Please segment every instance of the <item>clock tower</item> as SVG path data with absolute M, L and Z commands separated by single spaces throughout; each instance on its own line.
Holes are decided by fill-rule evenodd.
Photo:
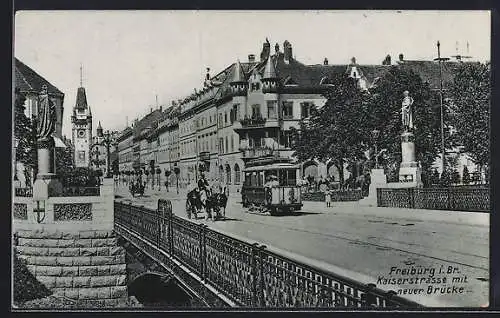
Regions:
M 72 124 L 72 139 L 74 147 L 74 163 L 76 167 L 90 167 L 90 149 L 92 138 L 92 115 L 90 107 L 87 103 L 85 88 L 82 85 L 82 79 L 80 82 L 80 87 L 78 88 L 75 106 L 73 109 L 73 114 L 71 118 Z

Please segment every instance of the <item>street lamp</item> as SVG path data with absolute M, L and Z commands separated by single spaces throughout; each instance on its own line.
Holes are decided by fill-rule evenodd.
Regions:
M 110 147 L 113 142 L 110 138 L 110 133 L 108 129 L 104 135 L 105 138 L 104 138 L 103 142 L 106 147 L 107 154 L 107 158 L 106 169 L 107 169 L 106 178 L 110 178 L 111 177 L 110 168 Z
M 375 129 L 372 132 L 372 137 L 374 141 L 374 145 L 375 151 L 374 150 L 375 158 L 375 169 L 378 169 L 378 140 L 380 132 L 379 130 Z
M 438 57 L 439 58 L 433 59 L 438 61 L 439 65 L 439 71 L 440 87 L 439 91 L 440 101 L 441 127 L 441 149 L 442 155 L 441 153 L 442 163 L 442 173 L 444 173 L 445 169 L 445 154 L 444 133 L 444 122 L 443 95 L 443 88 L 442 71 L 442 67 L 441 62 L 444 61 L 448 60 L 448 58 L 441 58 L 440 51 L 440 43 L 438 40 L 437 42 Z
M 14 161 L 14 181 L 18 181 L 17 172 L 17 150 L 19 143 L 19 139 L 16 137 L 14 137 L 14 155 L 13 153 Z

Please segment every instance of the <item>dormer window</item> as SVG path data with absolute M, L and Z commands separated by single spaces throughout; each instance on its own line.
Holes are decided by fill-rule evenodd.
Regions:
M 296 86 L 298 85 L 290 76 L 288 77 L 287 78 L 284 83 L 285 86 Z

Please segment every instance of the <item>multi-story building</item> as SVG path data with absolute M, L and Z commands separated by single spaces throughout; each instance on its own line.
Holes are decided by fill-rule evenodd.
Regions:
M 25 105 L 25 113 L 28 118 L 31 118 L 38 115 L 38 97 L 44 85 L 46 86 L 49 97 L 50 100 L 54 103 L 56 111 L 56 120 L 54 136 L 60 140 L 62 137 L 62 131 L 63 113 L 64 109 L 63 105 L 64 99 L 64 94 L 60 90 L 45 79 L 28 66 L 23 63 L 19 59 L 15 58 L 14 73 L 15 71 L 15 85 L 26 98 Z
M 253 54 L 249 55 L 247 62 L 236 61 L 212 77 L 208 72 L 204 80 L 203 87 L 163 112 L 159 111 L 154 120 L 146 120 L 151 113 L 140 121 L 154 122 L 149 128 L 144 124 L 135 127 L 132 148 L 136 168 L 145 165 L 152 159 L 162 171 L 173 171 L 173 167 L 180 167 L 180 185 L 194 181 L 202 169 L 209 180 L 219 179 L 226 184 L 231 192 L 238 192 L 243 181 L 243 171 L 248 165 L 270 162 L 293 163 L 290 128 L 300 128 L 300 122 L 308 119 L 312 107 L 322 107 L 326 101 L 322 94 L 331 86 L 329 79 L 335 74 L 346 74 L 357 81 L 361 90 L 370 88 L 393 66 L 413 70 L 434 90 L 440 89 L 438 62 L 405 60 L 401 53 L 396 64 L 391 63 L 389 55 L 381 65 L 359 65 L 353 57 L 350 64 L 330 65 L 326 57 L 322 64 L 306 65 L 295 59 L 292 53 L 292 46 L 288 41 L 284 41 L 283 52 L 277 43 L 273 55 L 269 43 L 266 39 L 260 55 L 260 61 L 256 61 Z M 299 177 L 310 175 L 315 177 L 332 175 L 338 180 L 339 172 L 333 164 L 311 161 L 300 164 L 297 170 Z M 444 62 L 442 66 L 443 84 L 445 88 L 451 83 L 457 62 Z M 130 133 L 124 130 L 120 141 L 124 145 Z M 348 177 L 348 172 L 344 169 L 343 173 Z

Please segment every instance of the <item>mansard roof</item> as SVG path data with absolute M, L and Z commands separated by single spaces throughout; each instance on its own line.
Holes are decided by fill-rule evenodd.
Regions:
M 19 88 L 21 92 L 28 93 L 26 92 L 39 93 L 41 90 L 43 85 L 47 85 L 47 90 L 49 94 L 54 95 L 64 96 L 64 94 L 56 87 L 28 66 L 19 60 L 20 59 L 15 58 L 14 73 L 15 71 L 15 84 L 16 88 Z

